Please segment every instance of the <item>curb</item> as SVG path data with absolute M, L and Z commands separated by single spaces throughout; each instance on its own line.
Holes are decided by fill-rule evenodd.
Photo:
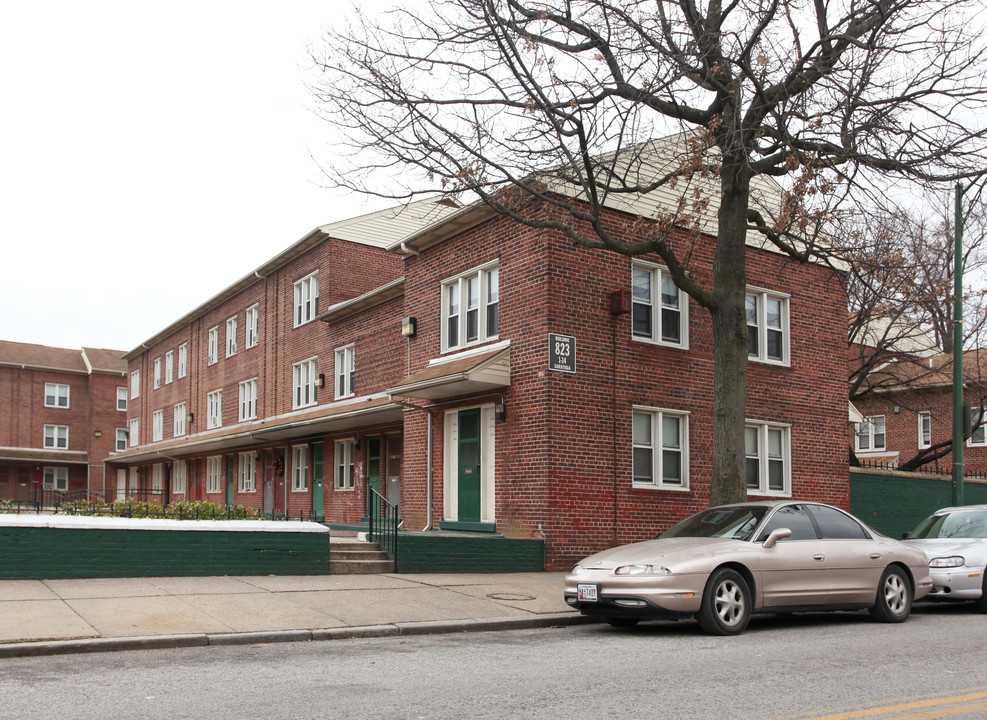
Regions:
M 256 632 L 209 634 L 181 634 L 111 638 L 98 638 L 0 644 L 0 658 L 49 656 L 66 654 L 195 647 L 306 642 L 436 634 L 483 632 L 569 626 L 598 622 L 597 619 L 570 613 L 559 613 L 525 617 L 519 617 L 416 622 L 310 630 L 262 631 Z

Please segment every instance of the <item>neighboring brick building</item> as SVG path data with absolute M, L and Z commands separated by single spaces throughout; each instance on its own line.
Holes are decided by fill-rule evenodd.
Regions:
M 5 341 L 0 343 L 0 498 L 25 502 L 39 500 L 43 488 L 67 492 L 85 490 L 104 491 L 104 460 L 115 448 L 126 428 L 127 397 L 124 379 L 127 367 L 122 351 L 87 348 L 76 350 Z

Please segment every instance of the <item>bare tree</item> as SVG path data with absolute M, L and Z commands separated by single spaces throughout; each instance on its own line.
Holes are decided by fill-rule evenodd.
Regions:
M 329 34 L 317 62 L 324 72 L 315 96 L 351 154 L 333 162 L 328 174 L 336 185 L 395 198 L 428 193 L 469 193 L 522 223 L 564 231 L 577 245 L 628 254 L 658 253 L 676 284 L 711 315 L 714 338 L 714 453 L 710 503 L 733 502 L 746 497 L 744 463 L 747 344 L 745 248 L 749 232 L 800 261 L 824 252 L 817 230 L 828 206 L 889 176 L 924 183 L 975 177 L 987 160 L 981 112 L 987 102 L 985 54 L 978 27 L 981 0 L 706 0 L 431 0 L 427 6 L 394 11 L 375 19 L 357 15 L 348 29 Z M 603 220 L 605 210 L 629 196 L 661 190 L 681 199 L 649 217 L 649 239 L 632 242 L 611 233 Z M 712 286 L 694 281 L 670 231 L 673 226 L 716 232 Z M 673 154 L 652 139 L 685 130 L 683 150 Z M 789 189 L 778 203 L 760 190 L 785 177 Z M 530 212 L 532 198 L 554 209 L 552 214 Z

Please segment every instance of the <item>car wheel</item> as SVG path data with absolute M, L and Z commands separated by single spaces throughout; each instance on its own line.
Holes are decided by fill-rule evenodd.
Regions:
M 892 623 L 902 622 L 907 619 L 910 613 L 912 598 L 912 590 L 910 581 L 905 571 L 896 566 L 889 566 L 882 574 L 875 603 L 871 610 L 872 617 L 878 621 Z
M 982 587 L 982 593 L 981 597 L 977 601 L 977 608 L 979 612 L 983 613 L 987 613 L 987 572 L 985 572 L 985 576 Z
M 745 579 L 737 572 L 729 568 L 721 568 L 712 574 L 706 586 L 697 620 L 702 630 L 708 634 L 719 635 L 731 635 L 740 633 L 745 629 L 749 621 L 752 608 L 751 594 Z
M 611 617 L 607 617 L 603 620 L 612 627 L 621 628 L 628 628 L 636 626 L 640 620 L 635 618 Z

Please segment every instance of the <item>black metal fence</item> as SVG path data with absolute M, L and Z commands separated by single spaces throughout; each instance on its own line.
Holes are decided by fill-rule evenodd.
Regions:
M 887 471 L 903 471 L 896 461 L 882 461 L 863 458 L 857 458 L 855 463 L 851 463 L 851 468 L 856 467 L 868 469 Z M 906 471 L 946 476 L 950 476 L 952 472 L 951 464 L 941 467 L 937 460 Z M 971 472 L 965 468 L 964 477 L 975 479 L 987 479 L 987 472 Z
M 369 540 L 378 543 L 381 548 L 394 563 L 396 572 L 398 567 L 398 537 L 399 515 L 398 506 L 391 503 L 374 488 L 370 487 L 370 506 L 368 514 L 369 530 Z

